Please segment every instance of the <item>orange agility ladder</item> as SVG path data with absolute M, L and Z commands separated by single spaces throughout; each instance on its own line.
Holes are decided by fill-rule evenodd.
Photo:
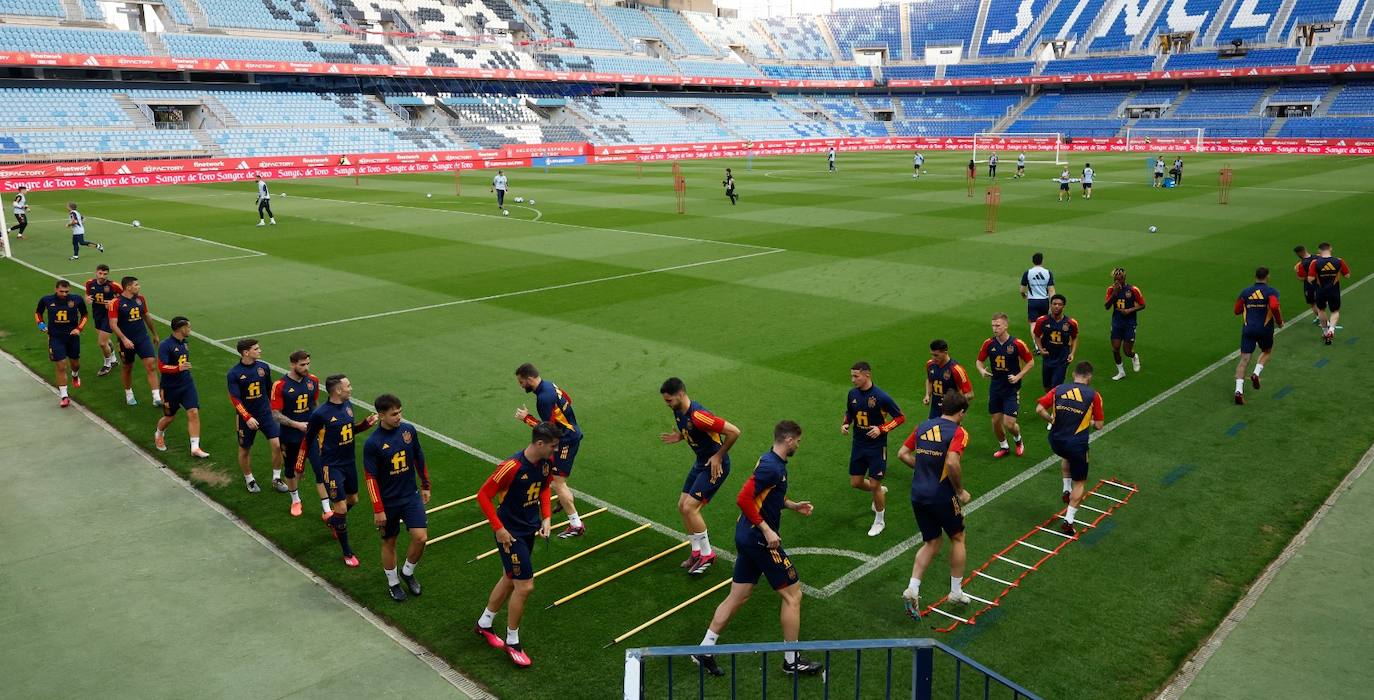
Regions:
M 1014 589 L 1019 588 L 1023 580 L 1046 563 L 1072 542 L 1077 540 L 1084 530 L 1072 536 L 1065 534 L 1054 526 L 1066 516 L 1065 508 L 1033 528 L 972 572 L 962 581 L 965 588 L 977 584 L 981 589 L 988 584 L 1000 586 L 1000 590 L 989 597 L 980 597 L 967 590 L 963 591 L 979 608 L 970 615 L 957 614 L 940 608 L 949 596 L 942 598 L 920 612 L 920 616 L 925 619 L 932 615 L 942 616 L 952 621 L 947 626 L 934 628 L 936 632 L 947 633 L 962 625 L 974 625 L 979 616 L 995 607 L 999 607 L 1003 598 Z M 1089 530 L 1097 528 L 1106 518 L 1129 501 L 1138 491 L 1137 486 L 1114 478 L 1102 479 L 1084 495 L 1078 511 L 1094 514 L 1095 518 L 1090 521 L 1076 520 L 1075 525 Z

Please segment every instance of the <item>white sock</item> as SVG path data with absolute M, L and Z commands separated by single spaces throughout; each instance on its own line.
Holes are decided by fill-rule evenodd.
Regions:
M 104 358 L 103 363 L 103 367 L 112 367 L 115 361 L 115 357 L 113 354 Z
M 165 438 L 165 430 L 155 430 L 155 437 L 159 439 Z
M 281 480 L 282 470 L 280 469 L 273 469 L 272 472 L 273 476 L 273 480 Z
M 332 510 L 330 500 L 326 498 L 321 500 L 322 509 L 325 514 L 330 513 Z
M 1118 363 L 1117 362 L 1116 367 L 1119 373 L 1124 372 L 1124 366 L 1122 363 Z
M 484 610 L 478 621 L 479 626 L 488 628 L 492 626 L 496 612 L 484 608 Z
M 795 663 L 796 659 L 797 652 L 793 651 L 785 651 L 784 656 L 786 663 Z M 797 640 L 790 640 L 794 642 Z M 785 643 L 788 640 L 784 640 Z
M 399 585 L 399 577 L 396 569 L 392 568 L 393 569 L 384 569 L 388 584 L 392 586 Z
M 290 490 L 289 494 L 291 498 L 291 503 L 294 504 L 300 503 L 301 501 L 298 490 Z
M 578 528 L 582 527 L 581 519 L 575 510 L 570 510 L 568 513 L 568 518 L 571 528 Z
M 913 577 L 909 581 L 909 589 L 915 591 L 919 593 L 919 590 L 921 583 L 920 579 Z
M 73 379 L 79 379 L 79 371 L 70 371 L 70 377 Z
M 693 555 L 699 555 L 701 547 L 701 538 L 700 533 L 689 533 L 689 540 L 691 544 L 691 548 Z
M 1018 434 L 1013 436 L 1013 441 L 1019 444 L 1022 440 L 1021 436 L 1022 435 Z
M 61 398 L 68 398 L 68 388 L 65 384 L 59 387 L 59 394 Z
M 1243 389 L 1244 379 L 1235 379 L 1236 390 L 1235 388 L 1236 393 L 1243 393 Z
M 950 587 L 951 593 L 955 593 L 962 592 L 961 584 L 962 585 L 961 577 L 957 577 L 951 576 L 951 582 Z
M 155 402 L 161 402 L 161 394 L 160 390 L 151 390 L 151 394 L 152 398 Z
M 404 563 L 401 570 L 404 575 L 409 576 L 413 575 L 418 564 L 410 562 L 407 558 Z
M 1258 376 L 1263 372 L 1264 366 L 1262 363 L 1257 363 L 1254 372 L 1254 376 Z
M 250 473 L 248 474 L 244 474 L 243 476 L 246 484 L 251 484 L 255 482 L 254 476 Z
M 875 522 L 885 522 L 885 511 L 875 511 Z
M 519 630 L 507 627 L 506 642 L 509 645 L 517 645 L 520 643 L 519 636 Z
M 1075 520 L 1076 513 L 1078 509 L 1075 507 L 1071 506 L 1067 508 L 1066 517 L 1066 522 L 1070 524 L 1070 525 L 1074 524 Z
M 716 644 L 719 638 L 719 633 L 708 629 L 703 638 L 700 646 L 711 646 Z
M 700 547 L 702 556 L 709 556 L 713 554 L 712 548 L 709 542 L 708 532 L 704 530 L 700 533 L 698 533 Z
M 190 440 L 191 450 L 198 450 L 200 447 L 200 437 L 191 437 Z
M 126 396 L 126 400 L 134 398 L 134 391 L 131 389 L 126 389 L 125 392 Z
M 1063 489 L 1065 491 L 1071 491 L 1072 487 L 1072 481 L 1070 477 L 1066 477 L 1062 479 Z
M 1000 448 L 1004 449 L 1008 449 L 1009 447 L 1008 442 L 1004 439 L 999 441 L 999 444 Z

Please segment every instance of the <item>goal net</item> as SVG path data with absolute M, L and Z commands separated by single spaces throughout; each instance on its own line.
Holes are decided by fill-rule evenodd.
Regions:
M 1142 151 L 1181 152 L 1203 152 L 1204 128 L 1127 128 L 1126 147 L 1127 152 Z
M 1066 165 L 1063 153 L 1063 134 L 1056 132 L 1039 132 L 1010 134 L 980 132 L 973 135 L 972 159 L 978 163 L 985 163 L 990 155 L 997 154 L 1000 165 L 1014 167 L 1020 154 L 1025 153 L 1027 163 Z

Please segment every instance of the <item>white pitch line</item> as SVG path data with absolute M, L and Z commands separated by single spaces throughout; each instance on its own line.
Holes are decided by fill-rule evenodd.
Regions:
M 263 253 L 255 253 L 242 255 L 166 263 L 145 265 L 141 266 L 123 267 L 118 268 L 121 273 L 125 271 L 178 266 L 236 260 L 262 257 L 268 254 Z M 68 279 L 90 273 L 89 271 L 74 272 Z
M 1233 189 L 1240 189 L 1285 192 L 1333 194 L 1370 194 L 1369 190 L 1355 190 L 1316 189 L 1277 187 L 1254 185 L 1233 185 Z M 895 182 L 904 180 L 897 175 L 905 174 L 851 170 L 846 173 L 846 178 L 879 181 L 893 180 Z M 764 171 L 763 176 L 787 180 L 796 180 L 809 179 L 806 175 L 824 171 L 799 170 L 783 170 Z M 1138 180 L 1114 180 L 1095 178 L 1096 183 L 1131 185 L 1139 183 L 1150 187 L 1150 182 L 1145 178 Z M 965 175 L 924 172 L 920 178 L 966 179 Z M 1214 189 L 1215 185 L 1191 185 L 1188 189 L 1180 186 L 1175 189 L 1188 190 L 1184 194 L 1206 192 L 1209 188 Z M 990 182 L 986 177 L 980 176 L 975 183 L 975 187 L 1012 180 L 1012 176 L 1002 177 Z M 800 173 L 801 175 L 790 176 L 786 173 Z M 1057 181 L 1056 177 L 1049 180 Z
M 255 255 L 268 255 L 265 252 L 216 241 L 200 237 L 147 226 L 134 227 L 131 223 L 95 216 L 86 216 L 85 219 L 103 221 L 145 231 L 152 231 L 195 241 L 211 245 L 223 247 Z
M 872 558 L 871 555 L 866 554 L 852 550 L 823 547 L 800 547 L 794 548 L 788 547 L 786 550 L 788 554 L 801 555 L 821 555 L 843 557 L 850 558 L 865 562 Z
M 330 326 L 454 306 L 488 301 L 595 284 L 745 259 L 782 252 L 782 249 L 771 249 L 736 256 L 664 267 L 554 285 L 470 298 L 459 299 L 432 304 L 302 325 L 265 331 L 233 337 L 249 337 L 260 338 L 264 336 Z M 233 338 L 224 338 L 218 340 L 227 341 Z
M 1240 352 L 1236 350 L 1110 422 L 1090 437 L 1090 441 L 1095 441 L 1186 388 L 1196 383 L 1217 369 L 1236 361 Z M 821 589 L 820 598 L 833 596 L 861 578 L 901 556 L 921 542 L 920 535 L 915 535 L 892 547 Z M 1060 462 L 1060 457 L 1051 456 L 1002 483 L 987 493 L 975 499 L 962 509 L 966 516 L 990 503 L 1049 467 Z M 1289 320 L 1283 328 L 1276 329 L 1276 334 L 1294 327 L 1311 315 L 1310 309 Z M 1347 292 L 1352 291 L 1374 278 L 1374 272 L 1345 288 Z

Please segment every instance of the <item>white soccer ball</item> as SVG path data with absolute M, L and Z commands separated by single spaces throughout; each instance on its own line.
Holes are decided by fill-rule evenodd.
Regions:
M 913 174 L 913 179 L 918 178 L 918 176 L 917 174 Z
M 141 227 L 141 222 L 138 220 L 134 220 L 131 222 L 133 227 Z
M 507 216 L 509 215 L 509 211 L 504 209 L 502 211 L 503 216 Z
M 432 198 L 432 193 L 427 193 L 426 196 L 428 198 Z
M 523 203 L 524 201 L 523 197 L 516 196 L 513 200 L 517 203 Z
M 535 200 L 534 199 L 530 199 L 528 203 L 531 205 L 533 205 L 535 204 Z
M 280 192 L 282 193 L 279 193 L 281 197 L 285 198 L 288 195 L 284 192 Z
M 1158 229 L 1157 228 L 1156 226 L 1152 225 L 1148 228 L 1148 233 L 1156 233 Z

